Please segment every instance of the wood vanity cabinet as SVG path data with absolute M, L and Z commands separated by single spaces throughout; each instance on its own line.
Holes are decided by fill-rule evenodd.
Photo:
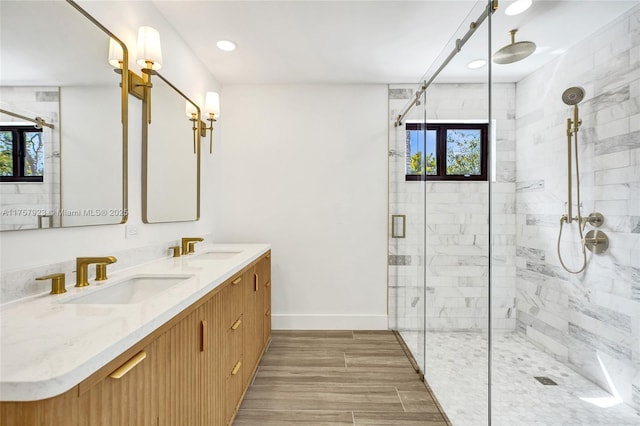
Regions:
M 243 314 L 246 326 L 244 331 L 243 346 L 244 355 L 245 359 L 249 365 L 257 365 L 270 335 L 270 253 L 258 259 L 247 273 L 248 278 L 243 287 Z M 245 386 L 248 386 L 250 380 L 253 375 L 252 368 L 244 371 L 243 378 Z M 268 310 L 269 316 L 268 325 L 269 329 L 267 333 L 266 329 L 267 325 L 266 314 Z M 265 307 L 265 302 L 269 302 L 269 308 Z
M 46 400 L 29 402 L 0 402 L 0 425 L 7 426 L 216 426 L 230 425 L 267 344 L 270 334 L 270 251 L 205 296 L 147 337 L 75 387 L 63 394 Z
M 102 370 L 78 386 L 79 425 L 86 426 L 109 426 L 113 424 L 152 425 L 157 421 L 158 413 L 159 391 L 156 381 L 163 352 L 162 342 L 154 341 L 147 345 L 127 360 L 109 364 L 107 369 Z M 125 373 L 120 378 L 113 378 L 109 375 Z
M 221 364 L 223 344 L 222 323 L 222 293 L 218 292 L 211 296 L 191 313 L 158 338 L 163 351 L 157 383 L 159 387 L 159 426 L 208 425 L 223 425 L 223 385 Z
M 263 306 L 263 310 L 264 314 L 263 319 L 263 345 L 266 346 L 271 336 L 271 260 L 270 262 L 271 256 L 269 252 L 260 262 L 263 268 L 262 274 L 265 282 L 263 292 L 264 292 L 263 299 L 264 299 Z
M 243 375 L 246 370 L 250 370 L 248 362 L 243 358 L 243 342 L 246 326 L 243 309 L 243 287 L 250 277 L 248 272 L 236 276 L 231 279 L 231 285 L 226 286 L 222 291 L 224 336 L 223 345 L 223 358 L 222 367 L 225 393 L 224 398 L 224 424 L 228 424 L 234 416 L 243 395 L 244 387 Z

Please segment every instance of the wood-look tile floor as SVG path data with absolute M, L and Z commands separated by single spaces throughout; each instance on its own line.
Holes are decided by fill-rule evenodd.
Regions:
M 419 379 L 392 331 L 273 331 L 271 343 L 262 360 L 254 380 L 247 393 L 234 422 L 234 426 L 284 426 L 288 425 L 305 426 L 381 425 L 396 426 L 448 426 L 429 391 Z

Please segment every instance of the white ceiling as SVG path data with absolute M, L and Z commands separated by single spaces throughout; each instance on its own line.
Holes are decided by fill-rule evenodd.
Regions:
M 432 65 L 437 64 L 451 51 L 453 38 L 463 35 L 486 3 L 466 0 L 415 1 L 393 0 L 381 1 L 347 0 L 321 1 L 305 0 L 283 1 L 224 1 L 218 0 L 178 1 L 154 0 L 155 5 L 222 84 L 289 83 L 416 83 Z M 606 0 L 572 0 L 556 1 L 535 0 L 533 5 L 526 13 L 511 17 L 504 15 L 504 8 L 513 1 L 502 0 L 493 20 L 493 51 L 509 43 L 508 29 L 520 28 L 515 41 L 535 41 L 539 47 L 536 54 L 516 64 L 496 66 L 493 74 L 498 81 L 517 81 L 628 10 L 640 1 Z M 468 70 L 465 65 L 473 59 L 488 56 L 486 21 L 443 74 L 443 81 L 471 81 L 486 78 L 486 68 L 475 71 Z M 214 44 L 221 39 L 233 40 L 239 46 L 235 52 L 221 52 Z

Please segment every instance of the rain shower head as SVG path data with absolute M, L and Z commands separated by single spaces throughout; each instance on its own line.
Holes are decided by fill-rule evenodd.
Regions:
M 567 105 L 571 106 L 576 105 L 584 99 L 585 93 L 584 89 L 580 87 L 570 87 L 563 92 L 562 97 L 562 101 Z
M 515 42 L 515 34 L 519 30 L 515 29 L 510 30 L 511 38 L 511 44 L 505 46 L 496 52 L 493 56 L 493 62 L 497 64 L 510 64 L 524 59 L 532 54 L 536 49 L 536 44 L 530 41 L 519 42 Z

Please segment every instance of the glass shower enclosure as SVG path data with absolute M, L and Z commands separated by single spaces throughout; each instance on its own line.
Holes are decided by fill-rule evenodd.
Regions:
M 638 425 L 640 420 L 640 198 L 640 46 L 640 5 L 636 2 L 590 2 L 581 9 L 576 2 L 558 1 L 537 2 L 517 17 L 503 12 L 513 1 L 477 1 L 436 61 L 418 83 L 389 85 L 389 251 L 388 255 L 389 325 L 403 338 L 428 386 L 453 425 Z M 491 61 L 493 55 L 501 49 L 537 36 L 535 52 L 502 65 Z M 558 38 L 560 22 L 579 18 L 584 27 L 570 40 Z M 604 247 L 595 230 L 609 237 L 608 250 L 586 252 L 586 268 L 578 273 L 586 246 Z M 561 97 L 568 88 L 581 87 L 585 96 L 575 102 L 581 112 Z M 587 220 L 589 213 L 602 213 L 602 224 Z M 579 138 L 568 150 L 567 135 Z M 559 234 L 562 215 L 565 221 L 561 240 Z M 512 29 L 519 30 L 509 44 Z M 568 272 L 558 258 L 561 252 Z

